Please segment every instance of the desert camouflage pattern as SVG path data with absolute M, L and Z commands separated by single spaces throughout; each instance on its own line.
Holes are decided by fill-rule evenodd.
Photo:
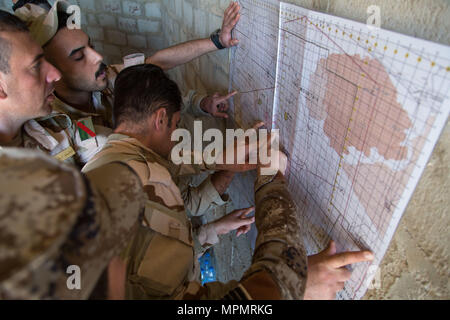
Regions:
M 92 103 L 94 111 L 90 113 L 82 111 L 66 103 L 57 97 L 52 103 L 53 113 L 49 116 L 31 121 L 24 126 L 23 143 L 21 147 L 40 149 L 59 160 L 77 165 L 81 168 L 103 147 L 114 126 L 112 110 L 114 99 L 113 89 L 115 80 L 119 72 L 123 69 L 123 65 L 109 65 L 106 70 L 108 87 L 104 90 L 92 93 Z M 32 37 L 42 46 L 52 39 L 57 32 L 58 20 L 57 12 L 61 10 L 66 11 L 70 4 L 66 1 L 56 1 L 49 12 L 36 4 L 26 4 L 14 13 L 28 25 Z M 182 114 L 189 113 L 196 117 L 208 115 L 200 107 L 200 103 L 206 96 L 190 90 L 183 98 Z M 82 138 L 83 131 L 79 129 L 78 122 L 83 122 L 90 121 L 94 125 L 90 128 L 95 137 Z
M 9 147 L 35 149 L 42 151 L 54 158 L 63 162 L 71 164 L 78 165 L 75 149 L 71 137 L 70 129 L 69 125 L 70 121 L 67 116 L 61 115 L 52 115 L 42 118 L 42 121 L 33 120 L 27 121 L 13 140 L 7 143 L 2 143 L 0 147 Z
M 76 122 L 71 119 L 67 114 L 54 112 L 48 116 L 31 120 L 25 123 L 17 137 L 11 143 L 1 145 L 4 147 L 15 147 L 40 150 L 59 161 L 75 165 L 80 169 L 88 160 L 99 151 L 101 147 L 106 141 L 107 137 L 112 131 L 110 128 L 95 126 L 96 137 L 82 141 L 80 137 L 80 131 L 77 127 Z
M 110 89 L 106 88 L 103 92 L 93 92 L 92 97 L 95 113 L 90 113 L 84 112 L 72 107 L 58 98 L 52 102 L 53 113 L 48 116 L 28 121 L 23 127 L 19 136 L 12 143 L 3 146 L 22 147 L 30 149 L 38 149 L 48 154 L 58 160 L 75 165 L 81 168 L 100 150 L 106 142 L 108 137 L 112 132 L 112 115 L 111 113 L 113 96 Z M 204 116 L 205 114 L 200 107 L 200 102 L 205 96 L 197 93 L 191 90 L 187 95 L 183 97 L 184 104 L 183 105 L 182 114 L 190 113 L 195 116 Z M 82 139 L 81 134 L 84 132 L 78 127 L 77 122 L 86 120 L 91 121 L 93 125 L 91 129 L 95 136 L 87 139 Z M 187 167 L 179 173 L 197 173 L 200 171 Z
M 215 171 L 213 170 L 215 165 L 208 165 L 209 171 L 199 170 L 194 170 L 195 175 L 188 175 L 184 174 L 187 170 L 178 174 L 175 171 L 172 177 L 182 193 L 186 211 L 189 217 L 199 217 L 220 207 L 232 207 L 232 200 L 227 193 L 220 195 L 212 184 L 211 180 L 211 176 Z M 195 121 L 201 121 L 202 125 L 202 136 L 210 129 L 219 129 L 225 138 L 227 128 L 234 128 L 234 122 L 221 118 L 217 118 L 210 115 L 201 114 L 192 109 L 190 113 L 185 113 L 180 120 L 179 127 L 188 130 L 191 137 L 195 137 Z M 202 145 L 202 151 L 210 142 L 205 140 Z M 194 139 L 191 142 L 191 149 L 195 150 Z M 194 101 L 199 101 L 194 96 Z
M 209 211 L 231 203 L 230 197 L 226 194 L 220 195 L 212 183 L 210 174 L 197 186 L 191 183 L 190 177 L 178 176 L 180 177 L 174 177 L 174 181 L 180 189 L 184 202 L 186 211 L 189 217 L 198 217 L 202 216 Z
M 232 281 L 225 284 L 217 282 L 209 283 L 204 286 L 192 282 L 183 298 L 188 300 L 211 299 L 234 300 L 249 300 L 254 299 L 247 289 L 251 287 L 258 292 L 258 297 L 264 296 L 268 299 L 303 299 L 307 276 L 307 258 L 301 235 L 301 227 L 297 213 L 296 207 L 287 189 L 284 177 L 279 173 L 275 176 L 263 176 L 259 174 L 255 185 L 255 194 L 256 208 L 255 221 L 258 231 L 258 235 L 252 264 L 243 277 L 240 282 Z
M 303 299 L 307 276 L 307 257 L 302 238 L 302 227 L 297 213 L 297 209 L 287 188 L 285 179 L 280 172 L 271 179 L 259 174 L 255 186 L 256 213 L 255 217 L 258 233 L 252 265 L 244 277 L 248 277 L 261 270 L 268 271 L 280 289 L 281 299 Z
M 193 266 L 196 262 L 190 230 L 190 224 L 186 216 L 180 191 L 172 179 L 170 171 L 171 164 L 140 144 L 137 140 L 123 135 L 112 135 L 105 147 L 84 169 L 88 171 L 112 161 L 123 161 L 130 165 L 140 176 L 148 197 L 144 221 L 133 242 L 123 254 L 128 259 L 127 282 L 127 298 L 132 299 L 251 299 L 250 295 L 243 284 L 245 280 L 261 274 L 267 275 L 273 284 L 270 290 L 276 289 L 281 299 L 302 299 L 306 282 L 306 255 L 299 230 L 300 226 L 295 206 L 286 187 L 284 179 L 281 175 L 270 177 L 259 175 L 256 184 L 256 222 L 259 233 L 253 263 L 241 282 L 231 281 L 225 284 L 217 282 L 210 283 L 202 287 L 197 281 L 198 274 Z
M 49 12 L 38 5 L 28 3 L 16 10 L 14 14 L 27 24 L 27 25 L 32 37 L 37 41 L 40 46 L 43 46 L 54 37 L 58 29 L 58 19 L 57 12 L 62 11 L 67 12 L 67 10 L 71 4 L 66 1 L 56 0 Z
M 113 134 L 109 138 L 103 149 L 83 168 L 83 172 L 89 172 L 106 164 L 115 161 L 121 161 L 133 168 L 140 178 L 148 199 L 146 203 L 144 217 L 141 225 L 132 242 L 122 255 L 127 261 L 127 277 L 126 298 L 131 299 L 173 299 L 182 297 L 187 285 L 190 281 L 198 279 L 199 273 L 197 258 L 212 245 L 218 242 L 217 234 L 211 225 L 202 226 L 193 230 L 184 208 L 184 202 L 180 191 L 172 177 L 173 172 L 179 173 L 180 169 L 171 162 L 163 158 L 143 145 L 137 140 L 121 134 Z M 207 192 L 203 197 L 209 197 Z
M 10 148 L 1 148 L 0 153 L 0 241 L 0 299 L 87 299 L 112 257 L 117 256 L 130 240 L 137 227 L 146 200 L 139 179 L 130 168 L 120 163 L 114 163 L 95 170 L 84 176 L 74 167 L 62 163 L 38 151 Z M 81 289 L 69 290 L 67 286 L 68 277 L 67 268 L 73 265 L 79 266 L 81 273 Z

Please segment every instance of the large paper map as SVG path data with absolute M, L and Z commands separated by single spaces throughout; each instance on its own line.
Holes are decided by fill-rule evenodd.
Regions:
M 242 16 L 234 34 L 241 42 L 232 59 L 230 87 L 243 92 L 235 100 L 234 110 L 236 119 L 246 128 L 256 120 L 263 120 L 281 131 L 280 141 L 290 158 L 290 169 L 287 175 L 290 191 L 294 195 L 304 227 L 305 244 L 310 254 L 323 250 L 331 237 L 337 242 L 339 251 L 369 249 L 375 253 L 375 262 L 354 265 L 352 278 L 337 298 L 346 299 L 359 299 L 364 295 L 383 257 L 442 130 L 447 122 L 450 106 L 450 48 L 418 39 L 379 29 L 369 29 L 366 25 L 301 8 L 297 6 L 276 1 L 241 0 Z M 273 70 L 277 73 L 272 82 Z M 274 67 L 274 55 L 277 62 Z

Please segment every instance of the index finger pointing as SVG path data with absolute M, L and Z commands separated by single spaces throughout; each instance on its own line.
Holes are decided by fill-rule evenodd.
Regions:
M 243 212 L 241 216 L 242 218 L 245 217 L 255 210 L 255 207 L 252 207 L 248 208 Z
M 238 91 L 234 91 L 225 96 L 218 99 L 217 102 L 219 103 L 227 100 L 232 97 L 238 93 Z
M 362 262 L 372 261 L 374 257 L 372 253 L 369 251 L 359 251 L 357 252 L 347 252 L 336 254 L 332 256 L 330 256 L 328 260 L 330 267 L 334 268 L 338 268 L 352 264 Z

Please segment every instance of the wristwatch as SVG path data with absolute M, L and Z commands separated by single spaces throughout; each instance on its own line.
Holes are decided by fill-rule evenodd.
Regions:
M 219 50 L 224 49 L 226 48 L 221 44 L 219 37 L 220 37 L 220 35 L 221 29 L 217 29 L 217 30 L 213 32 L 210 36 L 211 41 L 212 41 Z

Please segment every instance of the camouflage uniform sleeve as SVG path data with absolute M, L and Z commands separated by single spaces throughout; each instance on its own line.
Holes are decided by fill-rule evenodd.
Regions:
M 199 258 L 210 248 L 219 242 L 219 239 L 216 230 L 212 224 L 205 224 L 193 229 L 194 253 L 197 258 Z
M 307 270 L 307 256 L 304 248 L 301 229 L 302 229 L 295 205 L 287 188 L 285 180 L 281 173 L 273 177 L 258 175 L 255 187 L 256 217 L 256 226 L 259 232 L 256 243 L 252 265 L 243 277 L 244 280 L 249 278 L 262 271 L 268 273 L 278 286 L 281 299 L 303 299 L 306 284 Z
M 191 185 L 188 177 L 181 179 L 178 185 L 180 189 L 182 195 L 186 210 L 190 216 L 201 216 L 210 210 L 220 206 L 222 206 L 229 202 L 227 198 L 220 195 L 214 186 L 211 181 L 211 177 L 209 175 L 200 185 L 196 187 Z
M 209 113 L 206 112 L 202 110 L 200 106 L 201 102 L 208 95 L 198 93 L 194 90 L 190 90 L 187 94 L 183 96 L 183 107 L 181 111 L 181 114 L 189 114 L 195 117 L 209 116 Z
M 173 177 L 177 177 L 179 178 L 189 176 L 197 175 L 203 172 L 208 171 L 214 171 L 216 167 L 216 164 L 207 164 L 203 162 L 199 164 L 194 164 L 194 160 L 195 158 L 194 153 L 191 153 L 190 155 L 192 164 L 174 164 L 171 159 L 170 161 L 171 163 L 169 168 L 168 168 L 172 176 Z
M 222 206 L 229 202 L 226 197 L 222 198 L 212 183 L 209 175 L 200 185 L 196 187 L 191 185 L 191 179 L 187 177 L 183 177 L 177 185 L 180 189 L 185 206 L 186 211 L 189 216 L 201 216 L 210 210 L 220 206 Z M 202 256 L 206 250 L 220 241 L 212 224 L 206 224 L 194 229 L 193 230 L 194 245 L 196 256 Z
M 255 187 L 256 209 L 256 226 L 259 232 L 252 264 L 240 282 L 234 281 L 226 283 L 215 282 L 202 286 L 192 284 L 186 292 L 184 299 L 213 299 L 236 300 L 250 300 L 256 291 L 258 299 L 303 299 L 306 284 L 307 266 L 307 258 L 303 243 L 300 222 L 296 211 L 296 207 L 286 187 L 286 183 L 281 173 L 274 176 L 258 176 Z

